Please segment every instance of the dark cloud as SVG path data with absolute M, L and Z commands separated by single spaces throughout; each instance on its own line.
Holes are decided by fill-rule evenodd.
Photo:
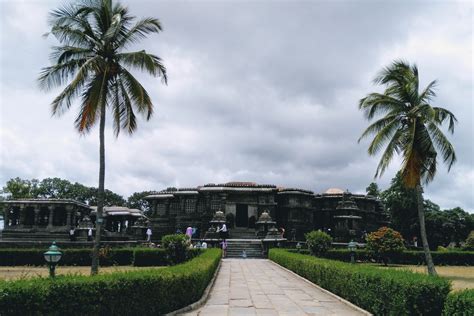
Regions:
M 357 107 L 358 100 L 366 94 L 380 88 L 372 86 L 371 80 L 380 69 L 396 58 L 404 58 L 418 63 L 424 81 L 440 78 L 439 94 L 434 103 L 450 108 L 458 115 L 460 123 L 452 139 L 458 153 L 459 161 L 448 175 L 442 167 L 436 181 L 426 188 L 426 196 L 445 207 L 459 206 L 474 210 L 473 189 L 474 180 L 472 106 L 472 5 L 465 3 L 435 3 L 404 1 L 391 2 L 361 1 L 355 2 L 294 1 L 129 1 L 130 10 L 136 15 L 159 17 L 165 31 L 144 41 L 134 48 L 145 49 L 162 57 L 169 71 L 169 85 L 165 87 L 156 79 L 137 73 L 155 102 L 156 113 L 150 122 L 139 121 L 139 131 L 132 137 L 122 135 L 116 140 L 108 128 L 106 186 L 125 195 L 144 190 L 160 189 L 170 186 L 190 186 L 239 180 L 305 188 L 320 192 L 330 187 L 339 187 L 361 193 L 372 180 L 378 160 L 366 155 L 367 142 L 357 143 L 359 135 L 367 125 Z M 0 3 L 5 19 L 1 20 L 0 90 L 1 110 L 1 183 L 15 176 L 30 178 L 35 177 L 59 176 L 90 185 L 97 183 L 98 159 L 97 129 L 80 138 L 72 126 L 76 109 L 59 119 L 50 119 L 49 104 L 57 91 L 45 94 L 36 89 L 35 79 L 41 67 L 48 65 L 49 48 L 54 41 L 40 37 L 46 30 L 46 12 L 58 6 L 59 1 L 41 2 Z M 399 166 L 396 161 L 378 183 L 385 188 Z M 29 23 L 25 25 L 16 21 L 27 11 Z

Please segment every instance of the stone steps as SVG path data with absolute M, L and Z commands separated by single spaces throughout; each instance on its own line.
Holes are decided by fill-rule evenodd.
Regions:
M 252 239 L 227 239 L 227 257 L 232 258 L 243 258 L 244 250 L 247 258 L 264 258 L 262 254 L 262 246 L 260 240 Z
M 255 231 L 254 229 L 242 228 L 233 228 L 235 229 L 231 229 L 229 234 L 231 239 L 255 239 L 256 237 Z

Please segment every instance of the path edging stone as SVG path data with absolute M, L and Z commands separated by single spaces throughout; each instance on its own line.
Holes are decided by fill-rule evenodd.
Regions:
M 196 309 L 204 305 L 207 301 L 209 297 L 209 295 L 213 287 L 222 263 L 222 256 L 212 278 L 205 290 L 203 294 L 199 300 L 195 302 L 180 309 L 171 312 L 166 314 L 163 315 L 165 316 L 172 316 L 177 315 L 191 311 Z
M 307 283 L 327 294 L 333 297 L 339 301 L 357 310 L 365 315 L 372 316 L 374 315 L 367 311 L 337 295 L 327 290 L 312 282 L 307 279 L 288 269 L 269 259 L 267 260 L 271 262 L 271 263 L 279 267 L 288 272 Z

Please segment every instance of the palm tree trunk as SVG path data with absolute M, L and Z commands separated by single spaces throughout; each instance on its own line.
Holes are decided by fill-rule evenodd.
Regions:
M 105 118 L 106 106 L 105 102 L 101 102 L 100 125 L 99 137 L 100 139 L 100 159 L 99 176 L 98 199 L 97 203 L 96 226 L 96 233 L 95 237 L 93 250 L 92 254 L 91 275 L 95 275 L 98 274 L 99 264 L 99 251 L 101 239 L 101 234 L 103 217 L 104 195 L 105 171 Z
M 416 186 L 418 213 L 420 228 L 420 232 L 424 253 L 429 275 L 437 275 L 430 251 L 426 231 L 425 222 L 425 218 L 422 193 L 423 192 L 422 188 L 420 184 Z

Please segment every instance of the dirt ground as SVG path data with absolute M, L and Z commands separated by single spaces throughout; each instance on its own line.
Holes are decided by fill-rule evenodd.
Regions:
M 465 289 L 474 289 L 474 266 L 435 266 L 436 270 L 440 276 L 444 277 L 452 281 L 452 285 L 453 291 L 457 291 Z M 416 272 L 423 273 L 427 273 L 427 269 L 426 266 L 406 265 L 397 265 L 395 266 L 391 266 L 391 268 L 402 269 L 408 269 Z
M 14 266 L 6 266 L 4 267 L 0 267 L 0 279 L 9 280 L 21 279 L 26 278 L 30 278 L 38 276 L 49 276 L 49 271 L 46 266 L 42 267 L 32 266 Z M 56 269 L 56 275 L 72 274 L 89 275 L 90 273 L 90 267 L 86 266 L 82 267 L 74 266 L 58 266 Z M 101 267 L 98 273 L 109 273 L 121 271 L 125 271 L 145 269 L 158 269 L 161 267 L 145 267 L 123 266 L 114 266 L 112 267 Z

